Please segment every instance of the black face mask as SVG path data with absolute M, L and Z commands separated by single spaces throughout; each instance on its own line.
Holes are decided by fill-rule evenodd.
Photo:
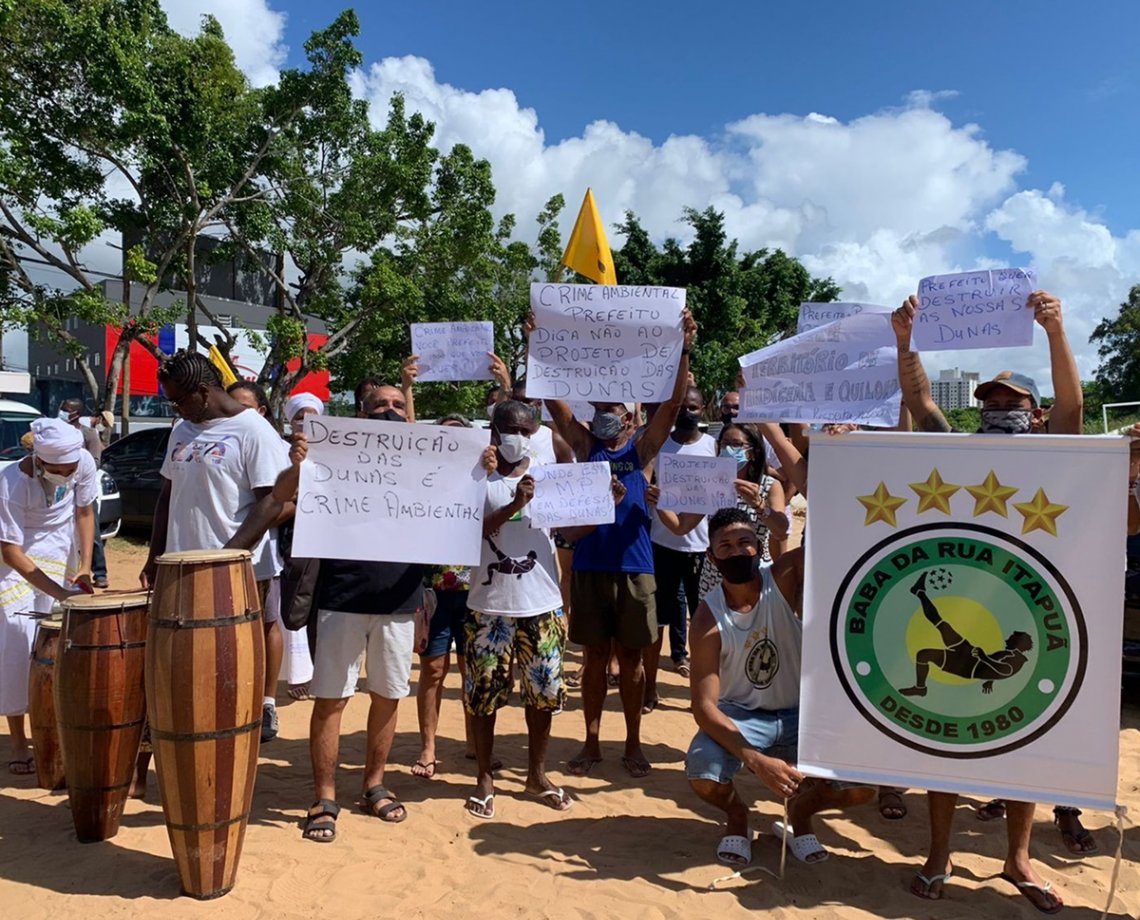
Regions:
M 738 409 L 734 410 L 721 410 L 721 422 L 726 425 L 734 423 L 739 411 Z
M 700 419 L 700 415 L 689 410 L 682 409 L 678 414 L 675 423 L 676 430 L 690 432 L 694 430 L 698 427 Z
M 740 554 L 721 559 L 714 557 L 714 563 L 726 583 L 733 584 L 745 584 L 754 578 L 759 557 L 746 554 Z
M 394 409 L 390 408 L 380 413 L 374 413 L 368 416 L 369 419 L 396 422 L 407 422 L 406 418 L 400 414 Z

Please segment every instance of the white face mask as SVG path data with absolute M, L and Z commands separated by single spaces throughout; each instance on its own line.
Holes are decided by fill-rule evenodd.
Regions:
M 486 406 L 486 414 L 488 419 L 493 419 L 497 405 L 497 403 L 491 403 Z
M 516 434 L 500 435 L 499 452 L 505 461 L 512 464 L 517 463 L 527 456 L 530 446 L 530 437 Z
M 57 417 L 58 419 L 70 424 L 71 422 L 71 414 L 65 410 L 58 410 Z

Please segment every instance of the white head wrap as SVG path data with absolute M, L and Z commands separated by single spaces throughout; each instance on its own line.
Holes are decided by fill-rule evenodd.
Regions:
M 318 397 L 310 393 L 299 393 L 289 398 L 285 405 L 285 421 L 292 421 L 301 410 L 310 408 L 320 415 L 324 415 L 325 405 Z
M 43 462 L 51 464 L 67 464 L 79 462 L 83 446 L 83 436 L 79 429 L 58 419 L 37 418 L 30 425 L 33 436 L 33 449 L 35 456 Z

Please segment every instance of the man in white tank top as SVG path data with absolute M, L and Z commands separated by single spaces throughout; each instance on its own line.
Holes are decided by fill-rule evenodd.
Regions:
M 794 857 L 810 865 L 824 860 L 828 854 L 811 831 L 812 816 L 821 810 L 862 804 L 873 798 L 874 790 L 807 778 L 794 767 L 797 751 L 804 566 L 802 548 L 783 555 L 770 567 L 757 566 L 760 548 L 754 524 L 740 508 L 723 508 L 709 522 L 709 559 L 723 575 L 722 585 L 709 592 L 697 610 L 690 631 L 692 707 L 699 730 L 691 743 L 686 760 L 687 779 L 701 799 L 725 811 L 728 831 L 717 846 L 717 859 L 735 867 L 752 860 L 747 805 L 737 792 L 732 777 L 745 766 L 778 798 L 788 800 L 788 846 Z M 784 834 L 783 824 L 777 821 L 773 831 Z

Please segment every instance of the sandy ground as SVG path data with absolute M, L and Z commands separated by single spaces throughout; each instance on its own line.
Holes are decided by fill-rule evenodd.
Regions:
M 567 775 L 564 764 L 577 751 L 582 732 L 580 700 L 572 695 L 565 713 L 555 718 L 550 754 L 553 775 L 577 800 L 569 813 L 556 814 L 522 795 L 525 772 L 525 728 L 520 705 L 500 714 L 497 753 L 503 759 L 495 819 L 478 822 L 461 808 L 472 787 L 473 767 L 463 756 L 460 688 L 455 671 L 448 678 L 440 731 L 440 773 L 430 782 L 410 775 L 419 750 L 414 701 L 406 700 L 386 782 L 408 805 L 409 819 L 400 825 L 385 825 L 353 808 L 360 789 L 367 699 L 359 694 L 348 704 L 341 752 L 339 837 L 331 846 L 302 841 L 298 821 L 312 798 L 307 743 L 309 703 L 292 702 L 282 693 L 280 738 L 263 748 L 253 810 L 236 889 L 220 901 L 200 903 L 180 896 L 153 776 L 147 801 L 129 801 L 118 837 L 102 844 L 78 844 L 65 797 L 35 789 L 31 778 L 5 776 L 0 801 L 0 903 L 3 917 L 18 920 L 80 915 L 86 918 L 237 918 L 514 917 L 586 918 L 743 917 L 762 909 L 775 918 L 1031 918 L 1039 914 L 998 877 L 1004 846 L 1004 823 L 976 821 L 966 800 L 958 807 L 954 877 L 941 902 L 922 902 L 906 890 L 926 846 L 927 824 L 922 794 L 907 794 L 908 818 L 888 823 L 873 806 L 821 820 L 818 834 L 833 856 L 823 866 L 805 867 L 790 860 L 783 882 L 759 872 L 709 893 L 709 882 L 728 873 L 713 856 L 721 832 L 715 812 L 696 801 L 683 778 L 683 756 L 694 730 L 684 681 L 671 671 L 662 671 L 663 706 L 644 720 L 643 735 L 654 769 L 647 779 L 631 780 L 620 765 L 622 728 L 616 696 L 611 693 L 602 727 L 606 760 L 587 779 Z M 1042 806 L 1032 848 L 1040 870 L 1063 894 L 1072 920 L 1096 920 L 1104 908 L 1117 840 L 1111 814 L 1087 813 L 1084 819 L 1100 843 L 1102 855 L 1083 859 L 1068 857 Z M 1134 693 L 1122 710 L 1119 801 L 1140 812 L 1140 701 Z M 779 847 L 768 828 L 781 811 L 753 777 L 741 780 L 742 794 L 756 799 L 754 864 L 777 868 Z M 1140 830 L 1128 826 L 1118 892 L 1110 917 L 1140 917 Z M 108 546 L 113 588 L 131 588 L 145 551 L 118 538 Z

